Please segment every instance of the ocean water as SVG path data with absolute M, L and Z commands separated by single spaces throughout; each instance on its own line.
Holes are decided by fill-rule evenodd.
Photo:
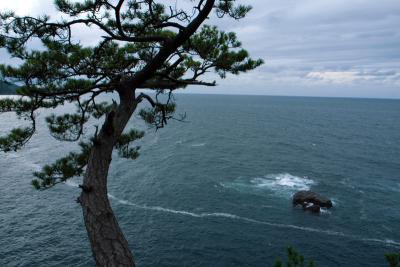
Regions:
M 339 266 L 364 267 L 386 266 L 383 253 L 400 251 L 400 101 L 391 100 L 247 96 L 194 95 L 176 95 L 179 111 L 187 113 L 187 123 L 171 121 L 167 127 L 156 132 L 134 118 L 131 124 L 146 130 L 146 137 L 140 141 L 142 155 L 135 161 L 113 158 L 109 179 L 109 197 L 117 217 L 134 253 L 138 266 L 272 266 L 276 258 L 285 256 L 285 246 L 292 245 L 308 259 L 313 259 L 319 267 Z M 42 125 L 33 139 L 21 152 L 0 155 L 0 266 L 94 266 L 79 205 L 74 202 L 79 193 L 77 178 L 43 192 L 34 191 L 30 185 L 32 171 L 38 170 L 41 165 L 51 162 L 76 146 L 53 140 Z M 296 190 L 313 190 L 333 200 L 334 207 L 316 216 L 291 206 L 291 197 Z M 11 115 L 0 115 L 0 134 L 4 133 L 16 123 Z

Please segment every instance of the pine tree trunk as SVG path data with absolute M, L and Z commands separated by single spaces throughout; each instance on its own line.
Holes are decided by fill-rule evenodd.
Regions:
M 114 146 L 136 108 L 137 104 L 135 101 L 134 91 L 128 89 L 133 87 L 143 85 L 142 83 L 149 79 L 162 65 L 175 50 L 187 40 L 194 33 L 207 17 L 214 5 L 215 0 L 207 0 L 197 17 L 187 26 L 185 30 L 181 31 L 173 41 L 162 48 L 152 61 L 147 64 L 140 73 L 133 76 L 132 79 L 127 79 L 121 84 L 127 88 L 119 91 L 121 101 L 118 107 L 108 115 L 100 132 L 94 143 L 89 159 L 85 176 L 83 182 L 82 193 L 80 197 L 83 213 L 85 223 L 91 245 L 94 258 L 97 266 L 135 266 L 132 253 L 112 211 L 107 194 L 107 176 Z
M 82 187 L 82 193 L 79 199 L 82 207 L 84 220 L 93 253 L 97 266 L 135 266 L 133 256 L 128 243 L 121 230 L 115 217 L 107 196 L 107 178 L 113 150 L 114 146 L 134 111 L 136 106 L 133 92 L 124 92 L 124 94 L 120 94 L 120 103 L 117 108 L 108 114 L 103 126 L 94 142 L 94 146 L 90 155 Z

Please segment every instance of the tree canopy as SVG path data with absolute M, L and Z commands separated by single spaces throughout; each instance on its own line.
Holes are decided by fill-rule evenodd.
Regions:
M 190 86 L 216 86 L 207 73 L 213 72 L 225 79 L 228 73 L 237 74 L 254 69 L 263 63 L 261 59 L 253 60 L 242 46 L 234 33 L 221 31 L 217 27 L 203 24 L 209 17 L 241 19 L 250 11 L 251 7 L 236 4 L 234 0 L 159 1 L 155 0 L 85 0 L 79 1 L 55 0 L 56 9 L 63 15 L 61 19 L 53 19 L 46 15 L 37 17 L 17 15 L 13 12 L 4 11 L 0 12 L 0 48 L 4 48 L 22 63 L 17 65 L 0 64 L 0 72 L 6 81 L 18 85 L 19 98 L 0 98 L 0 113 L 15 112 L 19 118 L 31 122 L 28 126 L 11 129 L 8 135 L 0 137 L 0 151 L 10 152 L 20 149 L 30 140 L 37 130 L 38 111 L 73 104 L 77 107 L 66 114 L 46 112 L 46 121 L 51 135 L 58 140 L 79 143 L 81 151 L 71 152 L 36 173 L 32 185 L 38 189 L 47 189 L 72 177 L 83 175 L 82 191 L 77 201 L 81 205 L 85 224 L 97 266 L 134 266 L 133 255 L 112 211 L 107 195 L 107 178 L 113 150 L 117 148 L 119 156 L 135 160 L 139 154 L 139 147 L 133 143 L 145 134 L 137 129 L 125 129 L 135 110 L 143 120 L 157 129 L 164 127 L 170 119 L 174 118 L 175 104 L 171 94 L 176 90 Z M 84 45 L 77 34 L 84 27 L 99 32 L 97 45 Z M 117 100 L 102 101 L 100 97 L 108 92 L 119 96 Z M 96 130 L 86 131 L 84 127 L 93 122 Z M 39 41 L 40 47 L 33 49 L 31 43 Z M 152 90 L 154 94 L 147 94 L 142 89 Z
M 19 85 L 18 94 L 23 97 L 19 99 L 0 99 L 0 112 L 17 112 L 20 117 L 32 121 L 29 127 L 13 129 L 8 136 L 0 138 L 0 150 L 7 151 L 20 149 L 32 137 L 36 129 L 36 111 L 42 108 L 53 109 L 66 103 L 75 103 L 77 107 L 76 113 L 47 116 L 46 121 L 53 137 L 65 141 L 81 141 L 82 153 L 72 153 L 59 160 L 55 164 L 44 167 L 42 172 L 35 173 L 37 179 L 32 182 L 36 188 L 45 188 L 74 176 L 82 174 L 88 158 L 91 144 L 82 140 L 85 125 L 90 118 L 99 119 L 110 112 L 115 104 L 96 101 L 101 94 L 109 92 L 120 92 L 124 90 L 151 89 L 157 94 L 171 94 L 174 90 L 192 85 L 214 86 L 216 81 L 204 81 L 199 79 L 211 70 L 224 79 L 227 73 L 237 74 L 253 69 L 262 64 L 262 60 L 253 60 L 238 40 L 235 33 L 220 31 L 214 26 L 205 25 L 199 28 L 213 8 L 217 17 L 229 16 L 235 19 L 243 18 L 251 8 L 249 6 L 237 5 L 231 0 L 207 1 L 191 1 L 189 9 L 180 8 L 176 5 L 165 4 L 160 1 L 106 1 L 90 0 L 74 2 L 65 0 L 55 0 L 55 6 L 69 18 L 54 21 L 47 15 L 36 17 L 20 17 L 12 12 L 2 12 L 0 16 L 0 47 L 6 48 L 11 56 L 20 59 L 22 63 L 16 66 L 0 64 L 0 71 L 6 80 Z M 150 95 L 142 93 L 136 95 L 132 104 L 137 104 L 144 100 L 150 102 L 151 108 L 142 109 L 139 114 L 147 122 L 158 128 L 163 127 L 172 116 L 175 106 L 170 96 L 165 104 Z M 143 136 L 142 132 L 132 130 L 122 135 L 116 146 L 120 156 L 135 159 L 138 155 L 138 148 L 129 146 L 133 141 Z M 96 46 L 83 46 L 75 37 L 77 29 L 76 25 L 92 28 L 98 28 L 102 33 Z M 38 39 L 41 43 L 40 49 L 32 50 L 29 44 L 32 39 Z

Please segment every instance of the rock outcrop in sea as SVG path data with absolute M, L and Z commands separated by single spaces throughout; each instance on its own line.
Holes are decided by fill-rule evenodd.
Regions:
M 299 191 L 293 195 L 293 204 L 294 206 L 298 205 L 302 206 L 304 210 L 306 210 L 310 211 L 314 213 L 319 213 L 321 207 L 330 209 L 333 205 L 331 200 L 316 193 L 311 191 L 305 191 L 301 190 L 303 191 Z

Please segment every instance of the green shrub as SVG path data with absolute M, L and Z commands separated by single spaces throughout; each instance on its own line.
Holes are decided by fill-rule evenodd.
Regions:
M 386 254 L 385 255 L 386 260 L 389 264 L 389 267 L 400 267 L 400 253 L 388 253 Z
M 286 264 L 283 263 L 280 259 L 276 260 L 274 267 L 316 267 L 315 263 L 311 260 L 307 265 L 303 256 L 297 252 L 294 248 L 289 246 L 287 249 L 288 258 Z M 389 267 L 400 267 L 400 253 L 387 253 L 386 255 L 385 253 L 385 258 L 389 265 Z
M 304 266 L 311 267 L 316 267 L 315 263 L 312 261 L 311 261 L 307 264 L 306 265 L 304 257 L 297 252 L 294 248 L 289 246 L 287 249 L 288 258 L 286 264 L 286 265 L 279 259 L 276 261 L 274 266 L 277 267 L 306 267 Z

